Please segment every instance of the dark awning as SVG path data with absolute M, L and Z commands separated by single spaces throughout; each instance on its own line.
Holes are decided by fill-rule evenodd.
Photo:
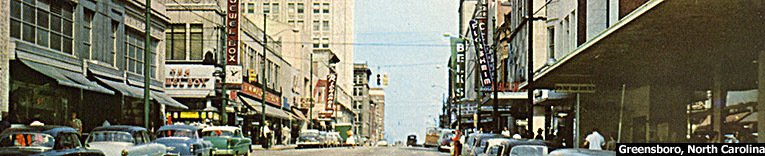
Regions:
M 266 110 L 265 115 L 271 117 L 286 119 L 290 119 L 292 118 L 290 114 L 290 113 L 287 112 L 278 108 L 272 106 L 266 105 Z M 244 102 L 247 107 L 254 110 L 258 113 L 262 113 L 262 103 L 251 98 L 239 95 L 239 98 Z
M 144 89 L 128 85 L 127 84 L 98 77 L 95 78 L 112 88 L 118 91 L 122 94 L 129 97 L 138 98 L 142 99 L 144 95 Z M 184 109 L 188 109 L 188 107 L 180 103 L 163 93 L 152 90 L 152 94 L 150 98 L 157 101 L 159 103 L 168 106 Z
M 58 84 L 65 86 L 73 87 L 92 91 L 107 94 L 113 95 L 115 93 L 108 89 L 101 86 L 94 82 L 87 79 L 83 74 L 68 70 L 62 69 L 48 65 L 38 63 L 28 60 L 23 59 L 19 59 L 23 64 L 36 71 L 57 81 Z

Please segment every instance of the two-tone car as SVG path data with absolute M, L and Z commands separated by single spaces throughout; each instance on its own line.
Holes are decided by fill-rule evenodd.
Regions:
M 252 141 L 249 137 L 244 137 L 240 128 L 239 127 L 225 126 L 214 126 L 208 127 L 202 130 L 203 139 L 212 143 L 214 148 L 215 154 L 232 155 L 249 155 L 251 149 Z
M 313 147 L 317 147 L 322 146 L 322 138 L 319 131 L 315 129 L 310 129 L 300 132 L 299 136 L 296 141 L 297 145 L 297 148 Z
M 198 156 L 213 155 L 212 143 L 208 141 L 203 140 L 199 133 L 199 129 L 197 127 L 188 125 L 167 125 L 159 128 L 156 132 L 156 138 L 155 142 L 164 145 L 168 147 L 167 153 L 175 155 L 191 155 Z
M 162 156 L 166 154 L 167 148 L 165 145 L 151 142 L 151 136 L 145 128 L 136 126 L 120 125 L 115 125 L 113 126 L 104 126 L 93 129 L 86 140 L 85 144 L 91 148 L 101 150 L 108 156 Z
M 18 126 L 9 128 L 0 133 L 0 156 L 14 156 L 37 155 L 67 155 L 90 156 L 104 156 L 105 154 L 99 150 L 91 149 L 87 148 L 81 144 L 78 133 L 76 130 L 70 127 L 46 125 Z

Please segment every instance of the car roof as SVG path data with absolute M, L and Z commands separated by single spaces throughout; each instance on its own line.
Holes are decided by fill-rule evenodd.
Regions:
M 241 129 L 239 127 L 229 126 L 211 126 L 213 127 L 208 127 L 203 129 L 202 131 L 212 131 L 216 130 L 229 131 L 233 131 Z
M 527 139 L 521 139 L 501 138 L 489 138 L 491 139 L 487 139 L 487 142 L 491 144 L 501 144 L 507 146 L 530 145 L 542 145 L 542 146 L 546 145 L 543 140 Z
M 35 126 L 27 126 L 26 125 L 22 126 L 9 128 L 3 131 L 1 135 L 5 135 L 9 133 L 32 132 L 37 133 L 44 133 L 52 136 L 55 137 L 60 133 L 64 132 L 67 133 L 76 133 L 78 132 L 74 129 L 70 127 L 53 125 Z
M 158 131 L 166 130 L 170 130 L 179 129 L 195 131 L 199 129 L 195 126 L 187 125 L 164 125 L 166 126 L 162 126 Z
M 112 126 L 104 126 L 95 128 L 92 130 L 93 132 L 100 131 L 119 131 L 133 133 L 143 131 L 147 131 L 145 128 L 136 126 L 124 125 L 114 125 Z

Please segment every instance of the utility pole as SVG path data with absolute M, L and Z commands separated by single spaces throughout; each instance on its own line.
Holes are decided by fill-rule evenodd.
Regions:
M 310 71 L 309 76 L 309 97 L 309 111 L 308 126 L 310 130 L 312 127 L 312 123 L 313 111 L 312 111 L 314 106 L 313 91 L 313 53 L 311 50 L 309 59 L 310 61 L 309 66 Z
M 144 120 L 145 124 L 144 125 L 146 129 L 150 129 L 150 121 L 149 117 L 150 111 L 150 97 L 151 91 L 150 93 L 151 77 L 151 70 L 150 57 L 151 51 L 150 47 L 151 43 L 151 0 L 146 0 L 145 9 L 145 32 L 144 55 L 144 96 Z
M 534 19 L 533 14 L 533 0 L 528 0 L 526 9 L 527 13 L 527 18 L 526 16 L 528 30 L 527 37 L 528 37 L 527 68 L 528 75 L 527 82 L 527 92 L 528 96 L 527 96 L 529 104 L 527 109 L 528 113 L 527 122 L 528 120 L 527 128 L 529 131 L 533 131 L 533 110 L 534 104 L 533 100 L 534 96 L 533 97 L 534 88 L 533 81 L 534 83 L 533 54 L 533 25 L 532 23 Z
M 261 74 L 262 80 L 263 80 L 261 84 L 262 90 L 262 96 L 261 103 L 262 101 L 261 107 L 262 105 L 261 121 L 261 125 L 264 126 L 268 126 L 266 125 L 265 125 L 266 117 L 265 112 L 266 114 L 266 96 L 267 92 L 266 85 L 268 83 L 265 75 L 267 75 L 266 72 L 266 64 L 268 63 L 267 58 L 267 42 L 268 44 L 267 37 L 267 14 L 264 13 L 263 16 L 263 40 L 262 44 L 264 56 L 263 54 L 263 62 L 262 69 L 263 73 Z M 262 143 L 262 147 L 267 148 L 267 141 L 264 143 Z

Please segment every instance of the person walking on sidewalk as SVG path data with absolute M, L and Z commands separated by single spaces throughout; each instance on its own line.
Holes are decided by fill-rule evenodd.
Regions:
M 271 138 L 271 134 L 272 132 L 268 126 L 268 122 L 264 122 L 266 123 L 262 126 L 262 141 L 262 146 L 264 149 L 268 149 L 270 146 Z
M 592 133 L 587 136 L 586 137 L 584 144 L 585 146 L 589 146 L 589 149 L 594 150 L 602 150 L 602 146 L 605 144 L 605 140 L 603 136 L 599 134 L 597 127 L 592 130 Z

